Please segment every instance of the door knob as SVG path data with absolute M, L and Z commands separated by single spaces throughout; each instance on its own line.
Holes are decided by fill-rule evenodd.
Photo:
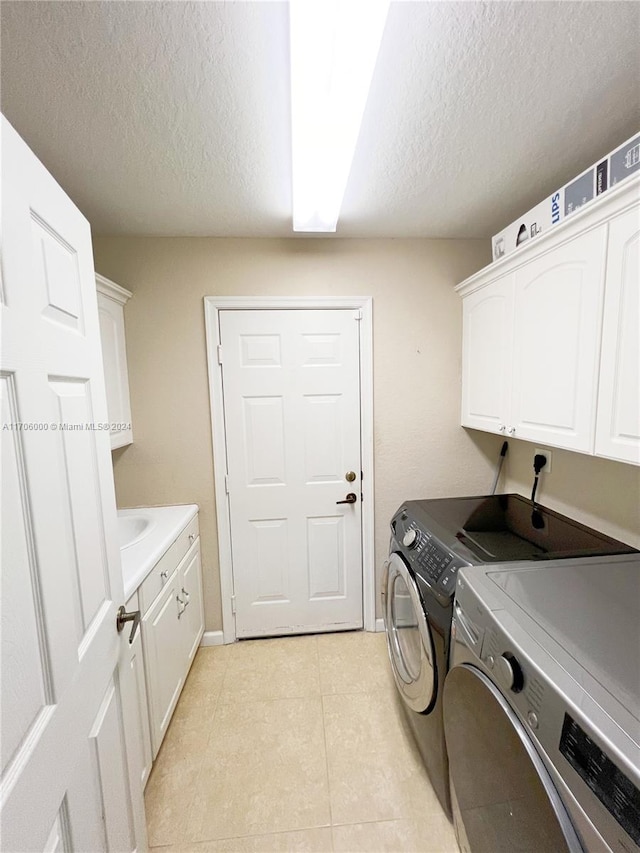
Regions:
M 120 633 L 124 628 L 126 622 L 132 621 L 133 623 L 129 638 L 129 644 L 132 644 L 135 636 L 136 631 L 140 623 L 141 617 L 140 609 L 127 613 L 124 606 L 120 606 L 117 612 L 116 621 L 117 631 Z
M 357 501 L 357 497 L 355 493 L 348 493 L 345 499 L 340 501 L 337 501 L 336 504 L 352 504 L 356 502 Z
M 345 475 L 345 479 L 349 482 L 354 482 L 356 479 L 356 473 L 353 471 L 348 471 Z

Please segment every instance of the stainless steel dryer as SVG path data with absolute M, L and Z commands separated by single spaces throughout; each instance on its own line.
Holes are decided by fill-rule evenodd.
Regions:
M 640 558 L 614 557 L 603 560 L 554 562 L 535 568 L 525 566 L 463 569 L 458 580 L 453 627 L 452 665 L 444 686 L 444 723 L 449 761 L 454 819 L 460 850 L 476 853 L 522 850 L 550 853 L 569 851 L 630 853 L 640 851 Z
M 634 552 L 632 548 L 559 514 L 515 494 L 412 501 L 405 502 L 392 518 L 390 551 L 382 584 L 383 609 L 391 667 L 401 701 L 435 791 L 446 813 L 451 815 L 447 760 L 442 717 L 442 691 L 448 666 L 454 590 L 458 570 L 465 566 L 521 561 L 542 563 L 554 558 Z

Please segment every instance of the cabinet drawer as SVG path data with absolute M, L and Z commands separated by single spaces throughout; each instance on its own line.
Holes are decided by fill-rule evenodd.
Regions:
M 180 533 L 151 571 L 139 588 L 139 602 L 142 613 L 146 612 L 165 585 L 199 535 L 197 514 Z

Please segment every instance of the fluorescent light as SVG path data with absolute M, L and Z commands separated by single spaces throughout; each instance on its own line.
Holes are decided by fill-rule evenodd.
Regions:
M 293 231 L 335 231 L 389 7 L 389 0 L 290 0 L 290 34 L 291 68 L 293 202 Z

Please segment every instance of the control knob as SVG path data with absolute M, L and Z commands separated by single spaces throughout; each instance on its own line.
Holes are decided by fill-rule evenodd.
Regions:
M 505 652 L 496 661 L 498 671 L 500 679 L 504 686 L 516 693 L 520 692 L 523 688 L 524 684 L 524 679 L 522 669 L 519 663 L 513 654 L 509 652 Z
M 405 532 L 403 539 L 403 545 L 408 548 L 412 549 L 416 547 L 419 541 L 419 535 L 417 529 L 410 529 Z

